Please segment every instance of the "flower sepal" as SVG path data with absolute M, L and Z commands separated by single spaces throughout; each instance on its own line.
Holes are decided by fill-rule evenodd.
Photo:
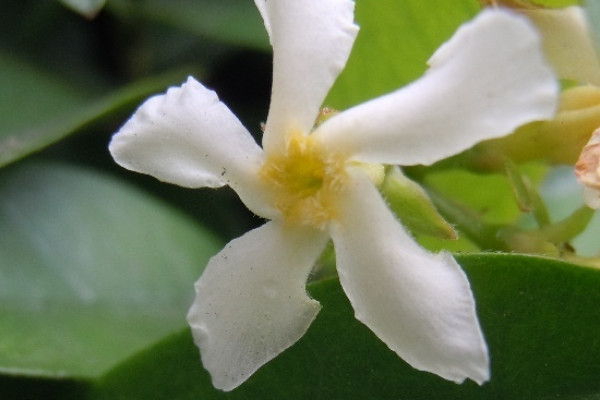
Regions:
M 428 195 L 421 186 L 404 175 L 399 167 L 394 166 L 388 169 L 380 189 L 391 210 L 406 227 L 414 234 L 423 234 L 442 239 L 456 240 L 458 236 L 452 225 L 445 220 L 436 209 Z

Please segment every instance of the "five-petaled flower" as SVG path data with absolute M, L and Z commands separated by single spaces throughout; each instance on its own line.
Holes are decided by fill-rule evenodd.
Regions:
M 457 382 L 470 378 L 481 384 L 489 378 L 488 352 L 476 315 L 474 301 L 467 278 L 449 252 L 434 254 L 419 247 L 389 210 L 373 182 L 373 164 L 426 165 L 469 148 L 478 141 L 506 134 L 525 122 L 552 117 L 558 92 L 553 75 L 543 61 L 536 33 L 525 21 L 502 10 L 486 11 L 458 31 L 429 61 L 430 69 L 423 78 L 402 89 L 334 115 L 319 126 L 314 126 L 322 101 L 347 60 L 358 29 L 353 20 L 354 3 L 349 0 L 256 0 L 274 49 L 272 98 L 261 147 L 216 95 L 191 77 L 185 84 L 146 101 L 114 137 L 109 148 L 116 161 L 128 169 L 153 175 L 158 179 L 188 187 L 232 187 L 252 212 L 271 221 L 231 242 L 210 261 L 196 285 L 197 297 L 187 317 L 204 363 L 218 389 L 232 390 L 303 335 L 320 310 L 320 304 L 306 294 L 305 284 L 313 266 L 330 237 L 334 243 L 340 282 L 359 319 L 395 352 L 414 367 Z

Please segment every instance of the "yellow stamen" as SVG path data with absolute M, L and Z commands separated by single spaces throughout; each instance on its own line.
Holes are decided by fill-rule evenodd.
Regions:
M 287 148 L 283 154 L 269 155 L 266 160 L 261 170 L 260 175 L 266 185 L 273 193 L 273 199 L 275 207 L 280 210 L 285 220 L 290 223 L 310 226 L 323 229 L 328 222 L 337 217 L 335 200 L 346 179 L 347 175 L 344 169 L 345 158 L 339 155 L 333 154 L 325 150 L 321 142 L 316 137 L 299 133 L 294 133 L 288 137 Z

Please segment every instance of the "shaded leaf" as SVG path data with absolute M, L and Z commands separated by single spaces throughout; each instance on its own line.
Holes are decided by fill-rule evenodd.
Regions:
M 80 400 L 84 399 L 87 392 L 88 385 L 83 382 L 69 380 L 53 379 L 35 379 L 22 377 L 0 376 L 0 391 L 3 399 L 12 400 L 37 400 L 41 399 L 46 400 Z
M 61 79 L 43 72 L 0 51 L 0 68 L 3 72 L 0 76 L 0 81 L 4 94 L 0 103 L 0 167 L 5 165 L 43 148 L 71 134 L 85 126 L 111 114 L 126 106 L 131 106 L 146 96 L 162 90 L 171 83 L 179 84 L 186 75 L 181 72 L 174 72 L 131 84 L 98 99 L 90 99 Z
M 40 376 L 92 377 L 100 374 L 118 362 L 154 342 L 163 336 L 186 325 L 185 315 L 193 297 L 193 283 L 198 277 L 209 256 L 217 252 L 220 246 L 214 237 L 162 204 L 127 186 L 92 172 L 55 164 L 23 163 L 4 170 L 0 176 L 0 316 L 0 372 Z
M 64 115 L 75 107 L 81 102 L 87 100 L 86 96 L 79 90 L 67 82 L 17 59 L 0 50 L 0 68 L 2 72 L 0 76 L 0 84 L 3 89 L 3 95 L 0 99 L 0 159 L 6 159 L 10 150 L 18 139 L 16 132 L 28 130 L 37 125 L 42 125 L 60 115 Z

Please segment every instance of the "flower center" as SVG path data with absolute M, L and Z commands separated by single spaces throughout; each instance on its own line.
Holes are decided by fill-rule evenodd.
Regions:
M 312 136 L 303 135 L 298 133 L 289 137 L 286 151 L 282 154 L 268 156 L 261 170 L 260 175 L 267 187 L 273 191 L 273 199 L 275 207 L 280 210 L 285 220 L 291 223 L 305 225 L 323 229 L 327 222 L 337 217 L 335 202 L 336 195 L 342 188 L 347 175 L 344 169 L 345 158 L 326 151 L 318 139 Z

